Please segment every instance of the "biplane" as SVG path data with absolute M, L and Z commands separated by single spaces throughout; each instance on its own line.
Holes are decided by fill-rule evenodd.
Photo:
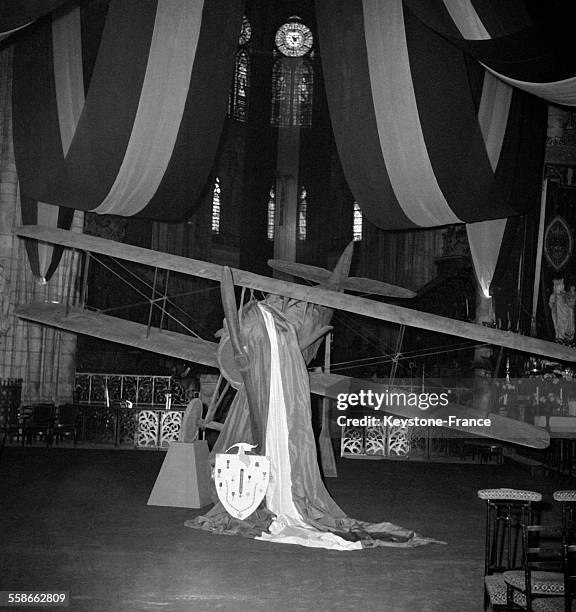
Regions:
M 238 388 L 247 382 L 245 372 L 250 367 L 242 353 L 242 344 L 234 286 L 264 292 L 266 302 L 289 316 L 298 323 L 298 342 L 307 364 L 315 354 L 329 330 L 333 310 L 342 310 L 390 322 L 447 334 L 562 361 L 576 362 L 576 351 L 565 345 L 414 310 L 407 307 L 344 293 L 350 291 L 396 298 L 409 298 L 414 294 L 406 289 L 378 281 L 349 277 L 352 248 L 349 244 L 333 271 L 297 263 L 272 260 L 268 263 L 276 270 L 317 283 L 311 286 L 259 275 L 243 270 L 226 268 L 216 264 L 155 251 L 88 235 L 37 226 L 23 226 L 16 230 L 18 236 L 85 252 L 87 257 L 104 255 L 149 266 L 204 278 L 220 283 L 226 324 L 218 342 L 122 319 L 71 304 L 37 303 L 18 306 L 17 315 L 22 318 L 78 334 L 83 334 L 219 369 L 228 386 Z M 462 417 L 450 427 L 473 436 L 482 436 L 536 448 L 545 448 L 549 443 L 549 435 L 545 430 L 520 421 L 490 413 L 490 428 L 464 425 L 467 419 L 479 419 L 488 416 L 483 406 L 465 406 L 452 403 L 430 408 L 425 416 L 446 419 L 449 414 Z M 389 386 L 351 377 L 331 374 L 326 367 L 323 371 L 310 371 L 310 392 L 325 398 L 336 399 L 340 393 L 368 389 L 382 393 L 389 390 Z M 424 416 L 417 406 L 387 406 L 386 412 L 399 417 Z M 211 405 L 205 423 L 218 429 L 219 423 L 213 423 L 214 405 Z M 161 299 L 153 298 L 149 304 L 161 307 Z

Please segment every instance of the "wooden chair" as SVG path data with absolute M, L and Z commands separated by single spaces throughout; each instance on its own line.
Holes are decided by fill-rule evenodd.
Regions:
M 576 490 L 562 490 L 554 492 L 553 497 L 555 501 L 561 503 L 562 527 L 563 553 L 564 597 L 559 597 L 536 599 L 532 602 L 532 609 L 536 612 L 576 612 L 576 546 L 573 542 L 576 542 Z
M 484 579 L 484 607 L 485 611 L 489 605 L 493 610 L 504 609 L 507 604 L 507 588 L 503 576 L 504 571 L 521 568 L 523 563 L 521 524 L 530 524 L 534 521 L 535 505 L 542 500 L 542 495 L 538 492 L 504 488 L 498 489 L 484 489 L 477 492 L 479 498 L 486 502 L 485 562 Z M 521 606 L 525 601 L 524 596 L 520 593 L 513 595 Z
M 563 562 L 564 584 L 564 597 L 552 597 L 539 599 L 535 599 L 532 604 L 532 610 L 535 612 L 576 612 L 576 545 L 563 544 Z
M 56 446 L 66 438 L 71 438 L 73 441 L 75 446 L 77 445 L 79 426 L 79 406 L 76 404 L 66 404 L 58 406 L 56 413 L 56 417 L 54 425 L 54 441 Z
M 35 404 L 30 407 L 29 416 L 23 420 L 23 444 L 25 440 L 30 445 L 33 439 L 38 436 L 44 439 L 48 447 L 53 443 L 53 431 L 55 408 L 54 404 Z
M 563 533 L 566 535 L 576 532 L 576 490 L 561 490 L 553 492 L 553 499 L 561 504 L 562 522 Z M 573 544 L 576 540 L 576 538 L 571 538 L 570 544 Z
M 564 538 L 561 527 L 522 524 L 522 532 L 524 564 L 523 569 L 505 571 L 503 575 L 507 588 L 507 610 L 522 609 L 531 612 L 535 609 L 536 601 L 541 602 L 537 605 L 541 610 L 550 605 L 558 605 L 563 601 L 564 591 L 563 554 L 562 550 Z M 525 602 L 519 601 L 519 595 L 524 596 Z M 559 598 L 559 602 L 552 603 L 552 598 Z
M 14 438 L 18 441 L 22 436 L 22 423 L 20 415 L 20 410 L 18 404 L 12 404 L 5 412 L 5 420 L 0 425 L 0 433 L 2 437 L 2 442 L 11 442 Z

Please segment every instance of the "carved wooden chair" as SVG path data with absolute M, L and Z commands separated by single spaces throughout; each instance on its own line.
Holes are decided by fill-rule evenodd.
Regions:
M 562 609 L 564 598 L 563 542 L 564 538 L 561 527 L 522 524 L 523 555 L 523 569 L 505 571 L 503 575 L 507 588 L 507 610 L 523 609 L 532 612 L 536 610 L 547 610 L 551 606 L 562 606 L 555 609 Z M 525 602 L 518 601 L 521 594 L 524 598 Z
M 76 404 L 65 404 L 59 406 L 57 409 L 56 417 L 54 425 L 54 439 L 56 446 L 67 437 L 73 440 L 75 447 L 77 443 L 79 426 L 79 406 Z
M 21 437 L 23 441 L 22 430 L 22 421 L 21 421 L 19 405 L 14 403 L 8 407 L 4 415 L 4 420 L 0 422 L 0 433 L 2 437 L 2 442 L 11 442 L 14 438 L 18 441 Z
M 28 417 L 23 420 L 23 439 L 30 445 L 35 437 L 39 437 L 44 440 L 47 446 L 51 445 L 53 441 L 53 432 L 55 409 L 54 404 L 35 404 L 30 407 Z
M 552 597 L 535 599 L 532 603 L 532 610 L 535 612 L 576 612 L 576 545 L 563 544 L 563 562 L 564 584 L 564 597 Z
M 479 498 L 486 502 L 485 562 L 484 579 L 484 609 L 501 610 L 505 609 L 507 604 L 507 589 L 503 575 L 504 571 L 521 568 L 523 563 L 521 524 L 530 524 L 534 521 L 535 505 L 542 500 L 542 495 L 538 492 L 505 488 L 484 489 L 477 492 Z M 525 597 L 520 593 L 514 593 L 513 597 L 521 606 L 525 601 Z
M 562 523 L 563 533 L 566 536 L 576 536 L 576 490 L 561 490 L 553 492 L 553 499 L 561 504 Z M 576 537 L 570 537 L 568 543 L 573 545 L 576 541 Z
M 554 492 L 553 497 L 555 501 L 561 503 L 562 527 L 563 553 L 564 597 L 551 597 L 532 600 L 532 609 L 536 612 L 576 612 L 576 546 L 573 542 L 576 542 L 576 490 L 562 490 Z

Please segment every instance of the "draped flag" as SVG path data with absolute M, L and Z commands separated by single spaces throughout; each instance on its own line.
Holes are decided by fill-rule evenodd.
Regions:
M 68 152 L 84 103 L 84 86 L 81 44 L 81 21 L 79 8 L 74 8 L 51 22 L 54 79 L 56 84 L 56 104 L 62 151 L 64 155 Z M 22 224 L 41 225 L 52 228 L 70 229 L 74 215 L 74 210 L 36 201 L 22 194 L 21 199 Z M 63 252 L 63 247 L 40 242 L 25 238 L 25 246 L 33 274 L 42 282 L 48 282 L 59 265 Z
M 66 109 L 65 87 L 72 88 L 74 81 L 72 64 L 79 56 L 66 52 L 67 46 L 58 44 L 50 27 L 38 27 L 20 36 L 15 48 L 13 96 L 14 108 L 14 142 L 17 168 L 23 196 L 50 204 L 99 213 L 173 220 L 185 218 L 197 203 L 209 176 L 226 112 L 228 91 L 233 72 L 234 58 L 243 11 L 243 1 L 228 0 L 111 0 L 87 92 L 76 124 Z M 68 150 L 63 143 L 66 129 L 71 137 Z
M 414 0 L 317 0 L 316 7 L 319 36 L 330 114 L 341 162 L 353 194 L 369 220 L 383 229 L 404 229 L 483 221 L 520 214 L 538 202 L 546 123 L 546 104 L 516 87 L 507 90 L 499 85 L 505 64 L 503 57 L 496 61 L 498 47 L 520 54 L 519 38 L 528 39 L 529 17 L 507 7 L 507 14 L 488 17 L 479 11 L 474 15 L 475 27 L 471 23 L 471 3 L 448 0 L 433 3 Z M 526 64 L 522 76 L 518 70 L 505 75 L 508 80 L 528 76 Z M 489 1 L 476 3 L 487 9 L 499 6 Z M 552 79 L 562 75 L 550 73 Z
M 348 517 L 331 497 L 323 482 L 318 465 L 312 425 L 309 380 L 306 363 L 298 342 L 303 318 L 298 316 L 298 324 L 294 326 L 285 315 L 266 303 L 251 301 L 242 310 L 240 316 L 242 337 L 255 385 L 256 401 L 249 407 L 244 384 L 239 388 L 222 429 L 212 451 L 216 455 L 238 441 L 254 444 L 251 422 L 256 422 L 258 431 L 263 432 L 263 439 L 259 441 L 258 453 L 270 458 L 270 478 L 265 501 L 255 512 L 241 520 L 234 519 L 219 502 L 204 515 L 186 522 L 187 526 L 220 533 L 237 534 L 269 541 L 342 551 L 381 546 L 411 548 L 438 541 L 389 522 L 369 523 Z
M 546 70 L 542 70 L 542 58 L 538 62 L 539 66 L 535 70 L 533 48 L 542 44 L 534 36 L 529 17 L 523 10 L 523 4 L 515 0 L 505 5 L 467 0 L 443 0 L 443 5 L 464 41 L 488 41 L 488 48 L 496 46 L 494 40 L 498 39 L 498 45 L 510 47 L 510 41 L 522 31 L 525 38 L 528 31 L 533 40 L 531 45 L 522 44 L 515 54 L 529 52 L 522 63 L 526 72 L 524 78 L 536 79 L 546 75 L 548 82 L 538 83 L 513 79 L 483 63 L 486 70 L 478 118 L 492 168 L 496 171 L 510 107 L 512 85 L 552 102 L 576 104 L 576 81 L 572 78 L 556 80 L 565 69 L 553 57 L 551 50 L 541 54 L 548 64 Z M 490 297 L 490 285 L 495 271 L 506 224 L 505 218 L 467 225 L 467 233 L 477 278 L 485 297 Z M 409 0 L 409 4 L 421 9 L 425 6 L 420 0 Z M 510 70 L 505 63 L 502 70 Z M 487 64 L 491 61 L 488 55 Z M 527 70 L 532 63 L 531 71 Z M 512 54 L 509 47 L 507 53 Z M 483 47 L 477 44 L 477 49 Z
M 497 169 L 507 124 L 513 92 L 510 85 L 498 79 L 487 71 L 484 76 L 478 114 L 478 121 L 493 172 Z M 490 286 L 495 272 L 506 225 L 506 219 L 496 219 L 466 225 L 466 229 L 476 276 L 484 298 L 490 298 Z M 500 20 L 494 25 L 486 25 L 470 1 L 456 2 L 452 0 L 443 0 L 446 8 L 463 38 L 470 40 L 487 40 L 496 35 L 505 35 Z

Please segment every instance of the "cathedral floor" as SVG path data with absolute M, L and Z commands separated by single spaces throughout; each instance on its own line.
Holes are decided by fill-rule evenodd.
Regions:
M 382 548 L 351 552 L 327 551 L 212 534 L 184 528 L 184 522 L 203 511 L 146 505 L 165 453 L 5 446 L 0 459 L 0 590 L 61 590 L 70 591 L 70 610 L 119 611 L 163 610 L 224 611 L 329 611 L 348 610 L 406 612 L 465 612 L 482 610 L 482 597 L 485 507 L 475 494 L 479 488 L 508 487 L 532 489 L 546 494 L 542 507 L 543 523 L 554 523 L 558 517 L 550 496 L 555 489 L 576 488 L 574 481 L 536 478 L 516 464 L 440 464 L 338 460 L 339 477 L 326 482 L 332 495 L 349 516 L 373 522 L 390 521 L 445 542 L 412 549 Z

